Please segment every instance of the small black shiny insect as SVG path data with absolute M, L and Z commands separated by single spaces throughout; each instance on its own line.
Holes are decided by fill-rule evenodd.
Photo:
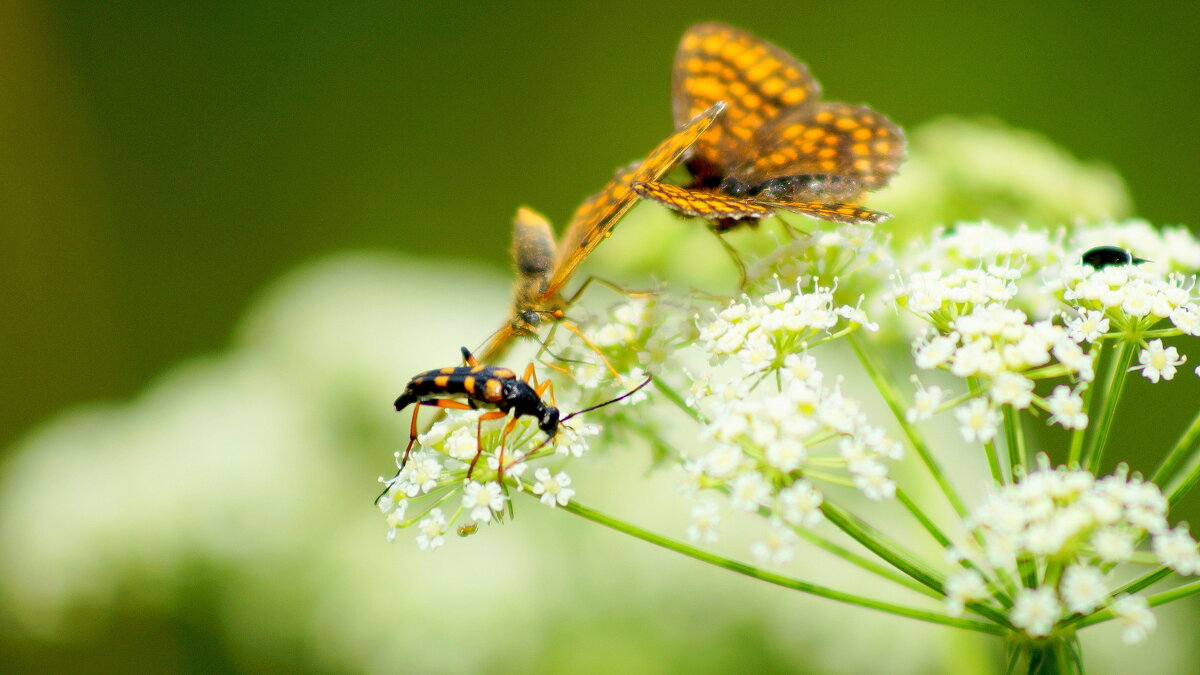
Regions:
M 503 429 L 502 438 L 512 432 L 518 417 L 529 416 L 537 417 L 539 429 L 548 436 L 544 442 L 524 456 L 531 454 L 554 438 L 563 422 L 575 416 L 619 401 L 633 394 L 652 381 L 650 376 L 634 389 L 616 398 L 564 416 L 554 404 L 550 380 L 537 385 L 532 362 L 521 377 L 508 368 L 480 364 L 465 346 L 460 349 L 465 365 L 427 371 L 414 376 L 393 404 L 398 412 L 415 403 L 410 430 L 410 439 L 400 463 L 401 469 L 407 463 L 411 450 L 417 439 L 417 417 L 421 406 L 466 410 L 483 408 L 491 411 L 480 416 L 476 437 L 481 438 L 483 421 L 503 418 L 511 411 L 515 416 Z M 482 452 L 481 448 L 472 460 L 466 474 L 469 478 Z M 500 470 L 502 479 L 504 446 L 502 440 L 500 448 Z M 542 397 L 549 391 L 550 404 L 546 403 Z
M 1097 270 L 1110 266 L 1115 266 L 1146 263 L 1151 261 L 1134 256 L 1127 250 L 1119 247 L 1107 246 L 1098 246 L 1090 249 L 1083 254 L 1081 260 L 1083 264 L 1090 266 Z

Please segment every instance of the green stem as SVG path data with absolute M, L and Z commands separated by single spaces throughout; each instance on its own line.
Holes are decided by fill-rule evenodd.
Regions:
M 928 622 L 1002 636 L 1007 633 L 1005 628 L 983 622 L 949 616 L 935 612 L 880 601 L 779 575 L 727 558 L 703 551 L 600 513 L 575 502 L 570 502 L 561 509 L 615 530 L 661 547 L 730 571 L 786 588 L 837 601 Z
M 1136 579 L 1129 582 L 1112 592 L 1113 597 L 1123 594 L 1131 594 L 1136 593 L 1144 589 L 1173 574 L 1175 572 L 1170 567 L 1163 566 Z
M 999 452 L 994 439 L 984 443 L 988 463 L 992 478 L 996 485 L 1004 485 L 1005 481 L 1001 467 L 999 457 Z
M 1169 506 L 1174 507 L 1200 480 L 1200 462 L 1196 462 L 1195 465 L 1178 485 L 1170 491 L 1168 498 Z
M 812 532 L 802 527 L 796 527 L 792 530 L 801 538 L 816 546 L 865 570 L 910 589 L 940 601 L 944 598 L 941 594 L 892 569 L 851 551 Z
M 937 527 L 911 498 L 907 494 L 902 488 L 896 488 L 896 497 L 917 520 L 928 533 L 944 548 L 949 548 L 953 545 L 948 537 Z
M 655 388 L 680 409 L 701 424 L 707 424 L 707 419 L 700 411 L 687 405 L 685 400 L 660 377 L 655 377 L 653 381 Z
M 1006 440 L 1010 463 L 1010 474 L 1015 482 L 1018 471 L 1018 466 L 1028 468 L 1028 459 L 1020 416 L 1020 412 L 1011 405 L 1005 405 L 1003 411 Z
M 943 469 L 934 457 L 931 450 L 918 429 L 907 421 L 905 409 L 900 394 L 893 384 L 894 380 L 864 343 L 860 333 L 853 333 L 847 338 L 863 366 L 873 383 L 881 394 L 907 437 L 910 443 L 941 489 L 946 498 L 960 517 L 965 517 L 967 510 Z
M 1188 450 L 1200 435 L 1200 410 L 1198 410 L 1190 425 L 1185 431 L 1150 479 L 1155 484 L 1162 486 L 1184 459 Z
M 1101 391 L 1101 410 L 1097 425 L 1082 456 L 1082 461 L 1093 474 L 1099 471 L 1115 415 L 1115 411 L 1120 400 L 1127 380 L 1126 374 L 1138 345 L 1130 340 L 1120 344 L 1110 363 L 1110 367 L 1104 390 Z
M 1087 428 L 1076 428 L 1072 433 L 1068 461 L 1068 466 L 1079 466 Z M 1093 387 L 1100 383 L 1093 382 L 1093 386 L 1085 387 L 1081 395 L 1082 401 L 1082 410 L 1091 414 L 1091 403 Z M 1105 351 L 1105 342 L 1095 342 L 1091 349 L 1092 357 L 1092 363 L 1098 365 Z
M 896 544 L 887 540 L 874 528 L 856 519 L 847 512 L 829 502 L 824 502 L 821 506 L 821 510 L 831 523 L 889 564 L 919 582 L 943 595 L 944 591 L 940 576 Z

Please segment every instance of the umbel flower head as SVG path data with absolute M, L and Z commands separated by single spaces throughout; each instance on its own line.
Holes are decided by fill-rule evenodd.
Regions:
M 952 551 L 954 559 L 968 566 L 947 580 L 947 609 L 958 615 L 966 603 L 982 601 L 1003 612 L 1005 607 L 993 599 L 997 588 L 1016 592 L 1008 617 L 1013 626 L 1032 637 L 1043 637 L 1101 609 L 1110 608 L 1125 622 L 1124 641 L 1140 642 L 1156 624 L 1144 597 L 1122 590 L 1113 569 L 1132 561 L 1141 541 L 1148 537 L 1151 549 L 1142 553 L 1143 560 L 1186 576 L 1200 573 L 1200 553 L 1185 524 L 1171 529 L 1167 520 L 1167 501 L 1157 486 L 1129 474 L 1123 465 L 1116 473 L 1099 479 L 1085 471 L 1050 467 L 1045 455 L 1038 457 L 1038 468 L 1009 485 L 991 491 L 966 519 L 967 532 Z

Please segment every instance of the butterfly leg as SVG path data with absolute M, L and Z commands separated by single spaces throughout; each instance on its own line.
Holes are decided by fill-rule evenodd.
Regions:
M 607 287 L 619 294 L 635 298 L 648 297 L 654 294 L 649 291 L 635 291 L 627 289 L 613 281 L 594 275 L 590 275 L 585 279 L 581 285 L 570 297 L 565 300 L 565 305 L 568 307 L 574 303 L 582 294 L 589 285 L 594 282 Z
M 746 268 L 745 264 L 737 250 L 725 239 L 721 231 L 713 228 L 709 228 L 728 254 L 738 269 L 739 277 L 739 282 L 738 287 L 744 289 L 748 281 Z

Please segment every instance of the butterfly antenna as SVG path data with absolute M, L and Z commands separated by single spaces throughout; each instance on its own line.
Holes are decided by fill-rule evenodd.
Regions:
M 615 398 L 584 409 L 572 413 L 560 419 L 560 423 L 578 415 L 595 410 L 597 409 L 620 401 L 631 396 L 649 384 L 653 380 L 653 375 L 648 375 L 643 382 L 633 389 Z

